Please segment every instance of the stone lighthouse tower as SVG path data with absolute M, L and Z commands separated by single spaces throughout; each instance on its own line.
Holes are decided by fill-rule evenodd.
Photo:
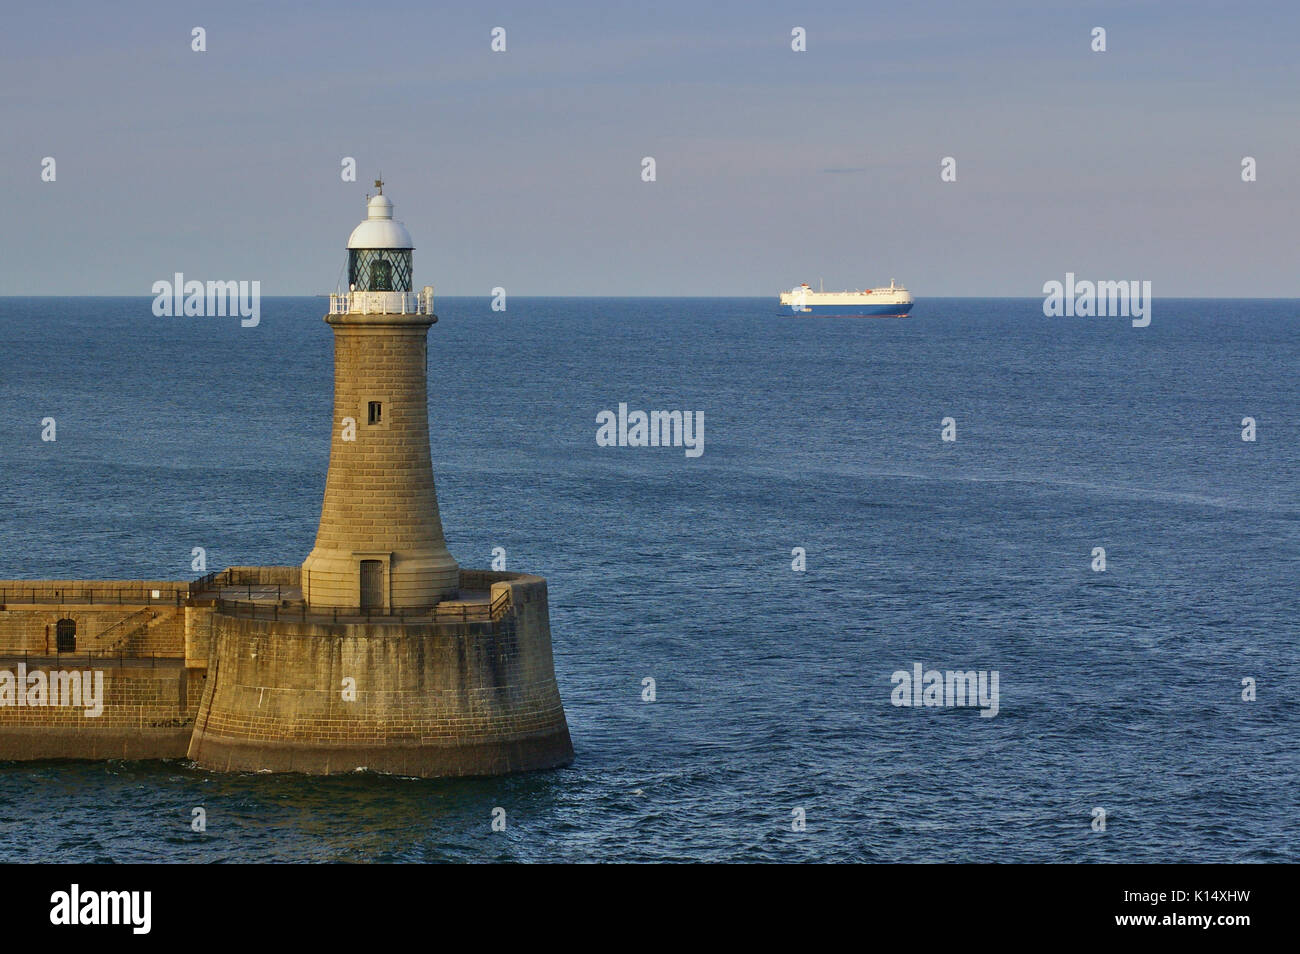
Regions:
M 302 566 L 234 567 L 204 579 L 185 606 L 186 665 L 207 671 L 187 755 L 209 770 L 326 773 L 363 770 L 424 777 L 496 774 L 561 766 L 572 760 L 573 750 L 554 672 L 546 580 L 524 573 L 461 569 L 445 547 L 431 465 L 426 373 L 429 329 L 435 322 L 432 287 L 412 291 L 412 241 L 381 189 L 348 243 L 349 291 L 332 295 L 328 321 L 334 336 L 334 395 L 328 475 L 316 543 Z
M 458 591 L 458 566 L 445 545 L 432 472 L 427 404 L 427 333 L 434 321 L 431 286 L 416 295 L 412 290 L 412 240 L 404 226 L 393 218 L 393 205 L 377 179 L 378 194 L 368 200 L 368 217 L 353 231 L 348 243 L 348 293 L 332 296 L 328 321 L 334 332 L 334 411 L 329 470 L 316 544 L 302 567 L 302 594 L 309 606 L 383 611 L 428 608 Z

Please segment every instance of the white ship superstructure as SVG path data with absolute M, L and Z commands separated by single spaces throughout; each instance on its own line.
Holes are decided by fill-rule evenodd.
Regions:
M 813 291 L 806 282 L 789 291 L 780 293 L 779 302 L 783 309 L 789 309 L 793 314 L 846 316 L 899 317 L 906 316 L 912 307 L 914 301 L 905 286 L 896 284 L 892 278 L 888 288 L 871 288 L 852 291 L 833 292 Z

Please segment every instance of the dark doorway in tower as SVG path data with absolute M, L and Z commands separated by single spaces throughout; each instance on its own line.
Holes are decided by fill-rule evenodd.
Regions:
M 76 646 L 76 624 L 74 620 L 65 618 L 58 621 L 56 625 L 56 653 L 68 653 L 75 652 Z
M 384 604 L 383 593 L 383 580 L 384 574 L 382 561 L 376 560 L 362 560 L 361 565 L 361 608 L 365 610 L 374 609 L 382 609 Z
M 372 262 L 370 270 L 370 289 L 378 291 L 393 291 L 392 280 L 392 266 L 390 262 L 381 259 Z

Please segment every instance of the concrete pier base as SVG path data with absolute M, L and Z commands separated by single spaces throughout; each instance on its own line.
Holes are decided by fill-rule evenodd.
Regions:
M 565 766 L 573 760 L 573 750 L 566 726 L 544 735 L 535 734 L 513 739 L 503 738 L 475 743 L 424 744 L 387 741 L 362 745 L 236 740 L 206 735 L 200 740 L 197 734 L 191 744 L 190 755 L 201 767 L 220 771 L 285 772 L 320 775 L 365 771 L 412 777 L 490 776 Z M 201 746 L 201 757 L 193 753 Z
M 0 760 L 28 761 L 41 760 L 145 760 L 185 758 L 191 737 L 189 724 L 178 727 L 126 727 L 88 728 L 80 726 L 22 726 L 0 725 Z
M 245 618 L 214 611 L 207 679 L 187 754 L 200 766 L 217 770 L 280 771 L 327 774 L 364 770 L 423 777 L 475 776 L 558 767 L 572 761 L 573 751 L 554 675 L 545 580 L 525 575 L 462 570 L 461 586 L 491 588 L 481 607 L 498 606 L 495 618 L 436 618 L 426 622 L 332 622 L 329 617 L 289 613 L 279 619 Z

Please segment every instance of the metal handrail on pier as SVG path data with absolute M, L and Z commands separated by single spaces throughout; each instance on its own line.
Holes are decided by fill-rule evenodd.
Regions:
M 45 604 L 84 603 L 90 605 L 170 605 L 181 606 L 191 593 L 189 588 L 176 587 L 137 589 L 81 587 L 50 589 L 0 587 L 0 605 L 11 604 Z
M 214 608 L 219 613 L 237 618 L 260 619 L 273 621 L 296 620 L 303 622 L 347 623 L 351 622 L 406 623 L 450 621 L 467 622 L 496 622 L 508 613 L 511 605 L 511 592 L 507 589 L 490 602 L 468 603 L 450 601 L 424 606 L 387 609 L 371 607 L 312 607 L 302 601 L 285 602 L 255 601 L 216 598 Z

